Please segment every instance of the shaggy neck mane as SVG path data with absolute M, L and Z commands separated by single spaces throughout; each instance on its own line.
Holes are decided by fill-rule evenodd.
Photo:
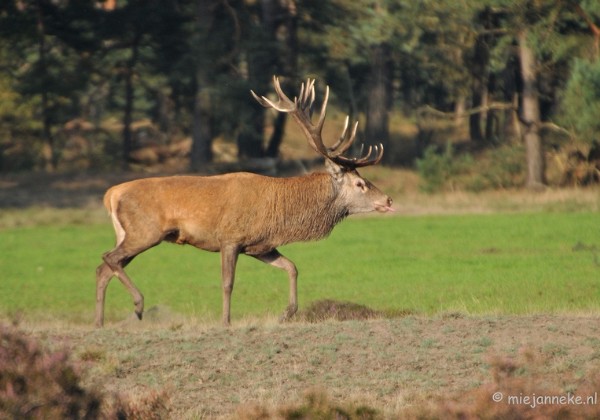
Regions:
M 281 237 L 281 244 L 302 241 L 316 240 L 327 236 L 336 224 L 345 218 L 348 214 L 347 206 L 339 200 L 339 192 L 329 174 L 325 173 L 315 173 L 301 177 L 283 178 L 277 180 L 284 188 L 274 188 L 270 196 L 270 200 L 272 220 L 264 220 L 267 224 L 266 229 L 276 237 Z

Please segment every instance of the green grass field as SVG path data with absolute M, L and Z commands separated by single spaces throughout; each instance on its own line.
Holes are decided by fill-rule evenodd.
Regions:
M 481 314 L 578 313 L 594 312 L 600 310 L 600 268 L 595 257 L 600 250 L 598 214 L 577 212 L 476 215 L 368 217 L 348 219 L 336 228 L 330 238 L 319 242 L 294 244 L 279 249 L 295 262 L 299 270 L 299 296 L 301 308 L 315 300 L 329 298 L 361 303 L 376 309 L 427 314 L 454 312 Z M 0 265 L 3 275 L 0 285 L 0 313 L 10 316 L 20 313 L 29 319 L 62 319 L 78 322 L 92 322 L 95 298 L 95 269 L 102 253 L 112 247 L 114 239 L 110 223 L 89 225 L 41 226 L 0 230 Z M 146 309 L 156 305 L 187 316 L 219 320 L 221 304 L 219 256 L 189 247 L 162 244 L 137 257 L 126 270 L 146 297 Z M 233 320 L 249 316 L 270 316 L 280 313 L 287 304 L 288 285 L 285 273 L 242 255 L 239 261 L 232 305 Z M 107 322 L 114 322 L 128 317 L 133 311 L 130 296 L 115 278 L 107 291 Z

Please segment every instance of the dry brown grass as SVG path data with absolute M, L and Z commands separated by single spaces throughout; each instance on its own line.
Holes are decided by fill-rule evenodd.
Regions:
M 546 365 L 552 363 L 547 354 L 531 348 L 522 348 L 516 356 L 497 355 L 488 357 L 490 378 L 483 384 L 465 392 L 439 396 L 432 400 L 417 396 L 410 404 L 386 415 L 381 410 L 376 408 L 376 402 L 361 403 L 356 401 L 337 401 L 331 398 L 328 391 L 321 389 L 311 389 L 299 400 L 294 403 L 272 407 L 254 404 L 242 405 L 236 411 L 234 417 L 246 420 L 277 419 L 285 420 L 300 419 L 358 419 L 371 420 L 388 418 L 417 419 L 508 419 L 515 420 L 538 419 L 596 419 L 600 417 L 600 404 L 597 399 L 600 374 L 596 373 L 591 378 L 579 376 L 575 373 L 567 374 L 560 378 L 552 372 L 548 372 Z
M 158 395 L 160 401 L 168 401 L 171 418 L 405 418 L 513 418 L 544 418 L 552 407 L 532 408 L 492 402 L 492 393 L 500 391 L 507 395 L 565 395 L 569 392 L 583 396 L 594 390 L 600 366 L 600 324 L 597 316 L 505 316 L 467 317 L 457 313 L 434 317 L 407 316 L 400 318 L 360 321 L 277 324 L 274 320 L 246 320 L 226 330 L 215 323 L 207 324 L 189 319 L 183 324 L 178 321 L 124 323 L 99 330 L 76 324 L 23 325 L 22 329 L 53 351 L 64 348 L 83 368 L 81 386 L 109 395 L 135 392 L 145 406 L 144 396 Z M 598 407 L 565 406 L 571 418 L 597 412 Z
M 39 344 L 38 340 L 27 337 L 23 332 L 5 324 L 0 324 L 0 418 L 29 419 L 140 419 L 163 419 L 168 413 L 168 397 L 164 391 L 153 391 L 140 395 L 122 392 L 120 396 L 107 395 L 94 388 L 84 387 L 81 382 L 81 363 L 71 359 L 70 352 L 65 350 L 51 351 Z
M 316 419 L 355 420 L 378 420 L 384 418 L 381 412 L 372 407 L 355 402 L 340 402 L 332 400 L 326 391 L 322 389 L 317 388 L 308 390 L 300 401 L 295 403 L 271 408 L 259 405 L 243 405 L 236 410 L 233 417 L 240 420 L 254 420 L 277 419 L 286 420 L 299 419 Z
M 598 391 L 600 383 L 600 372 L 594 371 L 588 376 L 579 373 L 576 366 L 559 376 L 552 370 L 547 369 L 552 363 L 553 355 L 546 351 L 525 347 L 520 349 L 516 355 L 493 355 L 488 358 L 491 379 L 482 385 L 467 392 L 437 399 L 433 403 L 414 409 L 408 409 L 400 414 L 405 418 L 486 419 L 594 419 L 600 418 L 600 403 L 598 399 Z

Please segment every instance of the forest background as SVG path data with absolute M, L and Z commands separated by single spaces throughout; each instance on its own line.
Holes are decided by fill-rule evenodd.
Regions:
M 1 0 L 0 11 L 0 265 L 6 273 L 0 285 L 1 321 L 19 325 L 28 339 L 0 325 L 6 344 L 0 365 L 16 382 L 0 387 L 12 417 L 57 406 L 41 403 L 40 392 L 55 403 L 57 387 L 85 399 L 73 370 L 61 368 L 67 357 L 83 369 L 82 386 L 111 395 L 137 396 L 137 417 L 168 411 L 173 418 L 214 418 L 245 410 L 260 419 L 298 403 L 305 391 L 322 386 L 305 399 L 326 407 L 330 398 L 394 418 L 452 418 L 496 416 L 598 418 L 599 405 L 537 406 L 499 404 L 492 395 L 594 395 L 600 385 L 597 270 L 600 263 L 597 239 L 598 188 L 545 188 L 599 183 L 600 175 L 600 2 L 592 0 L 463 0 L 457 1 L 357 0 Z M 94 300 L 94 269 L 115 239 L 100 199 L 108 186 L 152 173 L 216 173 L 243 169 L 284 176 L 322 163 L 287 117 L 262 108 L 249 94 L 273 95 L 272 75 L 280 75 L 284 90 L 292 97 L 307 77 L 317 78 L 317 102 L 328 83 L 332 92 L 324 134 L 331 143 L 340 132 L 345 113 L 360 121 L 357 143 L 384 143 L 384 165 L 365 169 L 365 175 L 395 200 L 399 217 L 360 218 L 343 223 L 326 242 L 290 245 L 290 253 L 302 271 L 300 312 L 343 305 L 371 305 L 384 318 L 343 322 L 304 322 L 276 325 L 274 313 L 285 305 L 287 286 L 276 269 L 240 260 L 232 329 L 216 327 L 221 301 L 218 255 L 177 247 L 156 247 L 127 268 L 143 285 L 149 308 L 142 323 L 127 317 L 132 308 L 126 290 L 109 289 L 107 329 L 91 331 Z M 427 192 L 455 190 L 450 194 L 406 194 L 411 182 Z M 34 341 L 61 352 L 45 356 Z M 47 372 L 66 372 L 68 379 L 49 377 Z M 25 382 L 30 393 L 12 393 Z M 43 361 L 31 364 L 31 351 Z
M 269 113 L 250 97 L 250 89 L 264 95 L 272 91 L 271 75 L 281 75 L 285 91 L 292 95 L 306 76 L 318 78 L 319 98 L 326 83 L 332 88 L 332 107 L 361 121 L 359 137 L 366 143 L 384 143 L 386 164 L 416 167 L 424 178 L 423 189 L 435 190 L 463 185 L 474 190 L 522 186 L 536 189 L 546 184 L 587 184 L 599 181 L 597 132 L 600 127 L 600 3 L 590 0 L 500 0 L 451 2 L 387 0 L 77 0 L 9 0 L 0 4 L 0 171 L 102 171 L 142 169 L 152 166 L 177 172 L 188 171 L 206 172 L 230 150 L 229 161 L 244 162 L 251 169 L 287 156 L 281 147 L 286 127 L 286 115 Z

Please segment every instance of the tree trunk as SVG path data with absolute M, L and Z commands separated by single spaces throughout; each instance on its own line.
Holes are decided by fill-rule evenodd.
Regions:
M 213 4 L 205 0 L 197 0 L 196 16 L 197 22 L 196 34 L 198 38 L 195 51 L 197 58 L 195 62 L 196 67 L 194 77 L 195 92 L 192 125 L 191 129 L 192 133 L 192 146 L 190 156 L 190 170 L 195 171 L 201 171 L 205 168 L 206 164 L 211 162 L 213 158 L 212 149 L 213 132 L 211 114 L 210 78 L 209 77 L 212 72 L 212 68 L 207 65 L 206 61 L 204 48 L 210 36 L 212 24 L 212 12 Z
M 253 107 L 257 109 L 253 109 L 249 112 L 243 127 L 237 137 L 238 155 L 239 159 L 252 158 L 259 158 L 265 156 L 263 145 L 264 119 L 264 110 L 258 108 L 258 106 Z
M 199 71 L 196 77 L 196 86 L 197 84 L 194 106 L 192 129 L 192 148 L 190 158 L 190 169 L 193 171 L 201 171 L 206 165 L 212 161 L 212 129 L 211 125 L 210 98 L 209 90 L 205 86 L 205 82 L 202 71 Z
M 273 131 L 268 143 L 268 145 L 265 151 L 265 156 L 275 158 L 279 156 L 279 149 L 282 142 L 285 131 L 285 127 L 287 119 L 287 114 L 279 112 L 276 117 L 274 123 Z
M 279 15 L 282 11 L 277 0 L 260 0 L 260 22 L 253 27 L 251 43 L 249 43 L 247 64 L 248 68 L 248 82 L 252 89 L 261 92 L 265 91 L 275 67 L 277 55 L 276 42 L 276 33 Z M 264 119 L 265 109 L 261 106 L 253 104 L 243 116 L 242 127 L 237 139 L 238 153 L 239 158 L 250 158 L 263 157 L 266 153 L 263 145 L 264 125 Z
M 498 28 L 499 24 L 497 15 L 491 7 L 487 6 L 475 17 L 475 22 L 476 26 L 482 26 L 484 30 L 476 37 L 471 65 L 471 73 L 473 78 L 472 89 L 472 107 L 475 108 L 486 105 L 491 102 L 489 87 L 494 82 L 489 80 L 490 76 L 489 67 L 491 46 L 494 42 L 494 37 L 489 31 Z M 491 140 L 495 116 L 493 112 L 487 111 L 482 111 L 481 113 L 473 114 L 469 117 L 469 122 L 470 136 L 471 140 L 481 142 L 487 140 Z M 482 121 L 485 121 L 485 132 L 482 131 Z
M 489 49 L 487 43 L 486 35 L 479 35 L 475 42 L 473 60 L 471 64 L 472 82 L 471 88 L 472 98 L 471 104 L 472 108 L 477 108 L 484 105 L 484 100 L 486 96 L 487 81 L 487 70 L 489 58 Z M 470 139 L 475 142 L 482 142 L 484 138 L 481 126 L 482 114 L 476 113 L 469 116 L 469 131 Z
M 534 55 L 527 42 L 527 30 L 522 30 L 518 35 L 519 53 L 521 72 L 523 82 L 522 105 L 522 119 L 525 126 L 524 131 L 524 139 L 526 148 L 527 172 L 526 187 L 532 189 L 538 189 L 545 184 L 544 174 L 545 170 L 544 154 L 542 140 L 539 132 L 540 122 L 540 112 L 538 94 L 536 83 L 536 61 Z
M 498 119 L 496 110 L 490 109 L 485 114 L 485 141 L 489 143 L 494 141 L 497 137 Z M 496 79 L 493 73 L 488 76 L 487 93 L 485 103 L 488 104 L 493 103 L 494 99 L 493 96 L 495 92 L 496 88 Z
M 457 128 L 458 127 L 462 126 L 463 122 L 463 120 L 466 108 L 466 100 L 465 96 L 461 94 L 457 99 L 454 105 L 454 124 Z
M 518 116 L 519 100 L 519 93 L 522 89 L 520 66 L 520 61 L 518 57 L 518 47 L 513 45 L 503 73 L 504 86 L 503 95 L 504 102 L 513 104 L 514 109 L 508 109 L 504 111 L 504 123 L 502 133 L 503 141 L 511 141 L 517 139 L 521 140 L 521 135 L 520 124 Z
M 380 44 L 373 47 L 372 51 L 371 70 L 368 85 L 366 119 L 366 142 L 375 144 L 382 143 L 385 149 L 389 151 L 389 110 L 392 100 L 392 63 L 390 57 L 390 47 L 386 44 Z M 388 152 L 387 157 L 391 156 Z
M 130 159 L 130 155 L 134 148 L 132 131 L 131 126 L 133 121 L 134 101 L 134 85 L 133 80 L 136 66 L 138 59 L 138 55 L 140 36 L 137 34 L 134 38 L 131 48 L 131 55 L 125 70 L 125 106 L 123 118 L 123 133 L 122 156 L 124 169 L 127 169 Z
M 594 48 L 593 53 L 593 59 L 596 60 L 600 57 L 600 28 L 594 23 L 592 19 L 576 1 L 574 5 L 575 10 L 584 20 L 588 25 L 593 37 L 593 44 Z
M 285 12 L 284 21 L 285 31 L 285 40 L 286 48 L 282 52 L 281 63 L 281 67 L 285 75 L 289 76 L 292 80 L 296 79 L 297 72 L 298 50 L 298 43 L 297 28 L 298 24 L 297 9 L 295 0 L 288 0 L 286 9 L 281 12 Z M 278 157 L 279 151 L 283 138 L 287 117 L 287 113 L 278 113 L 274 123 L 274 129 L 265 152 L 265 155 L 269 157 Z M 284 88 L 288 88 L 289 83 L 284 82 Z
M 56 160 L 54 146 L 54 139 L 52 133 L 52 123 L 51 112 L 49 102 L 49 94 L 45 83 L 41 93 L 41 101 L 43 125 L 43 133 L 42 157 L 44 164 L 44 171 L 53 173 L 56 168 Z M 45 27 L 40 4 L 38 4 L 37 11 L 38 52 L 39 56 L 39 64 L 42 75 L 47 76 L 46 42 Z

